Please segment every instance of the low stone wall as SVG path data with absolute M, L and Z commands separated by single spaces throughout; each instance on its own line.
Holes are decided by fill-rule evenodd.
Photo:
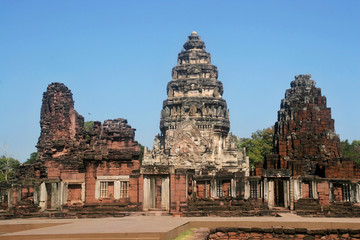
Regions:
M 260 200 L 249 199 L 249 200 L 233 198 L 229 197 L 224 197 L 216 199 L 210 198 L 195 199 L 188 202 L 187 206 L 181 208 L 181 212 L 183 212 L 184 216 L 190 217 L 203 216 L 219 216 L 228 217 L 253 216 L 257 216 L 268 215 L 268 207 Z
M 360 239 L 360 229 L 314 229 L 312 230 L 304 228 L 216 228 L 211 230 L 208 239 L 210 240 L 241 239 L 296 239 L 300 240 L 302 239 L 306 240 L 319 239 Z

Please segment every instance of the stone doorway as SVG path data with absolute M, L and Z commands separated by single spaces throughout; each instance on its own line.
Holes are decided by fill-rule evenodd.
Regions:
M 144 176 L 144 210 L 154 209 L 158 209 L 169 210 L 169 203 L 170 197 L 169 199 L 170 194 L 169 187 L 169 176 L 165 175 L 150 175 L 148 176 Z
M 284 183 L 282 179 L 274 179 L 274 184 L 275 206 L 280 207 L 284 207 Z
M 82 202 L 82 188 L 81 184 L 69 184 L 68 187 L 68 204 L 70 205 Z
M 46 183 L 46 192 L 47 196 L 46 201 L 47 199 L 46 204 L 46 209 L 52 209 L 52 187 L 51 183 Z

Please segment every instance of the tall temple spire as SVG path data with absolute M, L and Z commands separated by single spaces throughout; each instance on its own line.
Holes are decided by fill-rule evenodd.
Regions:
M 206 166 L 212 166 L 218 169 L 224 167 L 238 172 L 240 165 L 247 166 L 246 158 L 242 153 L 237 151 L 236 146 L 237 138 L 229 133 L 230 128 L 229 113 L 226 102 L 222 97 L 223 91 L 223 86 L 222 82 L 218 81 L 218 72 L 217 67 L 211 64 L 211 54 L 205 51 L 205 44 L 201 39 L 197 32 L 193 31 L 183 46 L 183 50 L 178 55 L 177 64 L 172 70 L 172 79 L 167 86 L 167 91 L 168 97 L 163 103 L 163 108 L 161 112 L 160 128 L 161 134 L 155 138 L 154 148 L 151 154 L 144 157 L 144 164 L 158 164 L 173 165 L 177 167 L 194 168 L 198 170 Z
M 195 120 L 200 129 L 204 129 L 204 126 L 210 126 L 217 129 L 227 136 L 230 126 L 229 119 L 229 115 L 226 102 L 222 97 L 223 91 L 223 84 L 217 80 L 218 76 L 218 72 L 217 67 L 211 64 L 211 58 L 209 53 L 205 51 L 205 44 L 197 33 L 193 31 L 184 45 L 184 50 L 178 56 L 178 64 L 172 69 L 172 81 L 169 82 L 167 87 L 168 99 L 164 101 L 160 127 L 163 134 L 169 129 L 174 129 L 181 122 L 185 120 Z

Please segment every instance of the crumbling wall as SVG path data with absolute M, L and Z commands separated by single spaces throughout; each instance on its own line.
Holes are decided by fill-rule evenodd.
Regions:
M 315 87 L 315 81 L 311 80 L 311 75 L 298 75 L 291 83 L 291 88 L 286 91 L 285 97 L 281 102 L 281 107 L 278 113 L 278 120 L 275 124 L 274 135 L 274 154 L 278 154 L 279 161 L 272 161 L 271 165 L 275 165 L 275 168 L 289 169 L 293 169 L 293 175 L 315 174 L 316 170 L 326 165 L 329 160 L 340 158 L 340 140 L 334 129 L 334 121 L 331 117 L 331 109 L 326 106 L 326 97 L 321 95 L 321 89 Z

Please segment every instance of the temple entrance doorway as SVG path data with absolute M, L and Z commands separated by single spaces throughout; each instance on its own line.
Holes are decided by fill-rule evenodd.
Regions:
M 46 183 L 46 192 L 47 196 L 46 200 L 47 198 L 46 205 L 46 209 L 52 209 L 53 205 L 52 207 L 52 187 L 51 183 Z
M 284 207 L 284 184 L 282 179 L 274 179 L 274 188 L 275 206 L 280 207 Z
M 144 176 L 144 210 L 154 209 L 158 209 L 169 210 L 169 203 L 170 197 L 169 199 L 170 194 L 169 187 L 169 176 L 165 175 L 150 175 L 148 176 Z
M 81 196 L 82 192 L 82 188 L 81 184 L 69 184 L 68 187 L 68 205 L 72 205 L 75 204 L 80 203 L 82 202 L 82 198 Z

